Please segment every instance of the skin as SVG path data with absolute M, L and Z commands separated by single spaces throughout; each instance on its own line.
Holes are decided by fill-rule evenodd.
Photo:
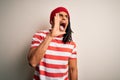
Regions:
M 41 44 L 42 45 L 40 45 L 36 48 L 31 48 L 28 54 L 28 60 L 30 65 L 35 68 L 39 63 L 43 57 L 46 50 L 47 50 L 48 46 L 53 38 L 57 36 L 63 36 L 65 33 L 66 27 L 67 29 L 68 21 L 68 17 L 67 13 L 63 12 L 59 12 L 61 13 L 56 13 L 56 15 L 54 17 L 54 21 L 51 21 L 52 28 L 51 32 L 47 35 L 45 39 Z M 71 59 L 73 60 L 69 60 L 69 72 L 70 80 L 77 80 L 77 60 L 75 59 Z M 61 23 L 64 23 L 65 25 L 64 29 L 61 29 L 60 26 Z

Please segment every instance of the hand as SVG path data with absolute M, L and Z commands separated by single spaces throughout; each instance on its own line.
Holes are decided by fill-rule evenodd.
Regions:
M 54 23 L 53 28 L 51 34 L 52 37 L 58 36 L 62 35 L 66 33 L 65 31 L 62 31 L 59 29 L 60 25 L 60 20 L 59 13 L 55 13 L 57 14 L 54 16 Z

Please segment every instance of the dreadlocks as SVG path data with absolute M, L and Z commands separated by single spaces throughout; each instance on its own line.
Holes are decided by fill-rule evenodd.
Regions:
M 72 41 L 72 32 L 71 28 L 70 21 L 69 22 L 66 30 L 66 34 L 64 34 L 62 42 L 63 41 L 65 43 Z

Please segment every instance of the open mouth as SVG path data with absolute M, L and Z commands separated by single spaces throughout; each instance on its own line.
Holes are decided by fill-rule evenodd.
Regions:
M 60 26 L 60 30 L 62 30 L 62 32 L 65 28 L 66 23 L 65 25 L 65 23 L 61 23 Z

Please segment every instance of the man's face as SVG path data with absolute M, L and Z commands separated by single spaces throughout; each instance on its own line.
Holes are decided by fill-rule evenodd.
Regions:
M 66 12 L 61 12 L 59 13 L 60 23 L 60 27 L 59 27 L 61 31 L 65 31 L 68 25 L 68 16 Z
M 68 14 L 66 12 L 60 11 L 62 12 L 59 12 L 60 23 L 59 27 L 60 31 L 65 31 L 67 29 L 68 23 Z M 52 20 L 51 24 L 54 25 L 54 22 Z

